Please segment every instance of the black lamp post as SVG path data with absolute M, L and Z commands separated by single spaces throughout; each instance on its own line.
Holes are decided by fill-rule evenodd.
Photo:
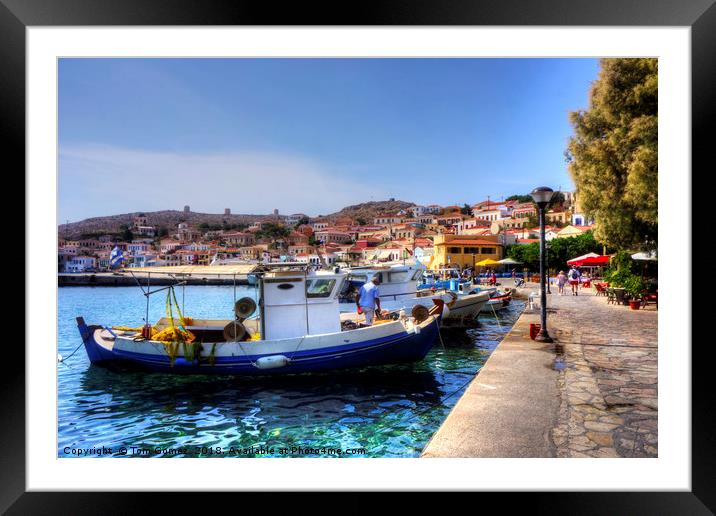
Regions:
M 540 294 L 541 316 L 541 325 L 539 334 L 535 338 L 536 341 L 551 343 L 553 341 L 547 331 L 546 298 L 546 273 L 545 260 L 546 256 L 545 241 L 545 210 L 552 198 L 554 191 L 548 187 L 537 187 L 530 193 L 539 210 L 540 236 Z

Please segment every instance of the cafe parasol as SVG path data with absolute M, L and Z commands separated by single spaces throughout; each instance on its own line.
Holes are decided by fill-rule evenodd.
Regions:
M 518 265 L 523 263 L 518 261 L 517 261 L 511 258 L 507 258 L 500 260 L 498 263 L 502 265 Z
M 577 257 L 567 261 L 567 265 L 572 265 L 579 266 L 583 260 L 585 260 L 588 258 L 595 258 L 601 256 L 597 254 L 592 252 L 593 253 L 588 253 Z

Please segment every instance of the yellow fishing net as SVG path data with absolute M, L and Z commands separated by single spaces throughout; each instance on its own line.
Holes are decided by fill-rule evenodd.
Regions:
M 185 328 L 193 323 L 193 319 L 188 317 L 184 317 L 179 307 L 173 287 L 170 287 L 167 292 L 166 307 L 166 313 L 170 326 L 160 331 L 155 325 L 151 329 L 151 334 L 150 339 L 154 341 L 158 341 L 163 343 L 170 358 L 172 365 L 178 353 L 179 346 L 183 346 L 184 356 L 186 359 L 191 361 L 195 359 L 201 351 L 201 343 L 192 344 L 195 340 L 195 335 Z M 138 332 L 134 337 L 142 337 L 142 327 L 113 326 L 112 329 L 119 331 L 134 331 Z M 175 325 L 174 308 L 178 315 L 178 324 Z

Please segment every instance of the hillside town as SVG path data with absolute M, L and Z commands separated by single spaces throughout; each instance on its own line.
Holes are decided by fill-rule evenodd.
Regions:
M 538 212 L 535 204 L 525 195 L 515 195 L 503 200 L 486 199 L 472 205 L 412 205 L 399 211 L 376 213 L 372 220 L 342 215 L 310 217 L 303 214 L 282 215 L 277 208 L 270 217 L 263 216 L 248 224 L 194 224 L 184 221 L 171 228 L 157 226 L 149 214 L 135 213 L 131 225 L 125 225 L 120 233 L 97 233 L 69 239 L 60 229 L 58 237 L 58 272 L 63 273 L 94 272 L 126 267 L 220 264 L 224 263 L 297 262 L 316 266 L 337 264 L 351 266 L 407 260 L 417 260 L 429 268 L 469 267 L 486 258 L 498 260 L 504 258 L 506 246 L 539 242 Z M 578 236 L 592 229 L 574 192 L 558 192 L 545 216 L 545 240 Z M 112 262 L 112 252 L 121 256 L 121 260 Z M 185 206 L 183 212 L 189 219 L 190 207 Z M 228 217 L 231 212 L 227 207 L 223 213 Z

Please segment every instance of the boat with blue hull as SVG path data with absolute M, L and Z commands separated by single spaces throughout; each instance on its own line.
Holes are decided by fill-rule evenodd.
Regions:
M 376 320 L 371 326 L 351 324 L 347 327 L 341 323 L 337 297 L 346 278 L 346 273 L 321 271 L 272 270 L 256 274 L 261 297 L 258 306 L 250 297 L 235 301 L 235 319 L 195 319 L 182 315 L 177 303 L 175 318 L 172 300 L 174 287 L 144 291 L 148 303 L 150 294 L 167 290 L 167 315 L 151 326 L 135 328 L 87 324 L 81 316 L 77 318 L 78 329 L 91 363 L 101 366 L 130 365 L 151 371 L 175 374 L 268 375 L 304 373 L 418 361 L 423 359 L 435 342 L 443 306 L 439 302 L 434 306 L 413 312 L 413 316 L 402 315 L 383 320 Z M 250 318 L 258 309 L 258 317 Z

